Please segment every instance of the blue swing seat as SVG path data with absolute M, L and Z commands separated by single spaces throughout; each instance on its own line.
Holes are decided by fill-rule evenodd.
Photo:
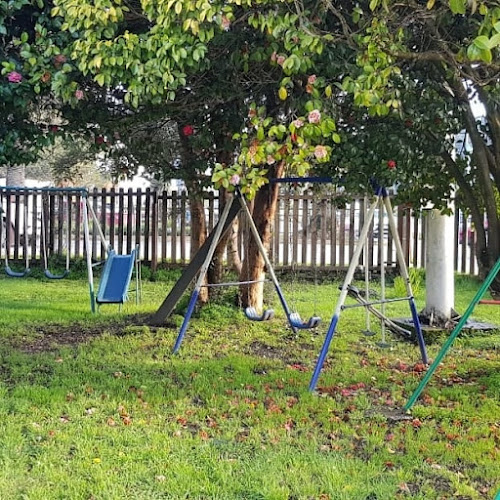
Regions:
M 59 279 L 63 279 L 67 277 L 70 272 L 67 268 L 62 274 L 58 275 L 52 273 L 47 269 L 44 270 L 44 275 L 49 279 L 55 279 L 55 280 Z
M 254 321 L 266 321 L 272 319 L 274 316 L 274 310 L 272 309 L 264 309 L 261 315 L 259 315 L 254 307 L 247 307 L 244 311 L 245 314 L 248 319 Z
M 321 322 L 321 318 L 317 316 L 313 316 L 307 321 L 303 321 L 300 316 L 298 312 L 294 312 L 289 315 L 289 320 L 290 324 L 293 328 L 300 329 L 312 329 L 317 327 Z
M 30 272 L 30 268 L 27 268 L 23 271 L 19 271 L 21 272 L 14 271 L 7 265 L 5 265 L 4 269 L 6 274 L 11 277 L 20 278 L 27 276 Z

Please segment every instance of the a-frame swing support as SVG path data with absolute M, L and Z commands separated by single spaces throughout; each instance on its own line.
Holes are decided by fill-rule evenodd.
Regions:
M 389 196 L 385 188 L 378 188 L 376 193 L 377 198 L 371 206 L 361 231 L 358 244 L 354 251 L 330 324 L 326 334 L 324 342 L 317 360 L 309 386 L 309 391 L 314 391 L 316 386 L 329 349 L 332 340 L 334 336 L 341 313 L 347 307 L 343 305 L 349 293 L 349 288 L 360 259 L 361 254 L 368 240 L 368 234 L 377 206 L 386 210 L 388 216 L 389 228 L 395 244 L 397 257 L 401 275 L 405 284 L 407 295 L 406 299 L 409 303 L 410 309 L 423 363 L 428 364 L 427 353 L 419 319 L 411 287 L 410 280 L 392 208 Z
M 191 262 L 151 320 L 151 324 L 161 324 L 171 313 L 187 288 L 198 273 L 198 277 L 188 304 L 186 312 L 173 349 L 174 354 L 179 350 L 188 327 L 190 319 L 194 311 L 204 279 L 206 275 L 217 245 L 241 209 L 249 223 L 250 229 L 265 263 L 267 269 L 286 315 L 289 320 L 292 330 L 296 331 L 294 326 L 290 321 L 292 313 L 283 294 L 271 263 L 244 198 L 237 188 L 235 194 L 231 202 L 227 203 L 215 227 L 203 245 L 193 258 Z

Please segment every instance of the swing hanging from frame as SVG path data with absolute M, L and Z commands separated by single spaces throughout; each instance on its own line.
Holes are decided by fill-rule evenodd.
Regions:
M 0 214 L 2 217 L 2 230 L 5 249 L 4 262 L 4 271 L 9 277 L 18 278 L 26 277 L 31 271 L 29 265 L 30 263 L 28 247 L 28 200 L 27 193 L 24 191 L 24 220 L 23 251 L 25 266 L 23 270 L 19 271 L 15 271 L 10 267 L 8 254 L 9 254 L 7 231 L 11 230 L 7 225 L 8 217 L 5 218 L 5 226 L 3 216 L 4 212 L 2 206 L 4 204 L 0 204 Z M 3 195 L 1 200 L 3 202 Z
M 295 296 L 295 283 L 297 275 L 297 270 L 295 264 L 295 256 L 292 256 L 292 311 L 288 316 L 288 320 L 292 328 L 300 330 L 313 329 L 317 328 L 321 324 L 321 319 L 316 313 L 318 288 L 317 269 L 316 262 L 313 262 L 314 272 L 314 311 L 312 316 L 305 320 L 301 316 L 297 310 Z M 294 215 L 288 218 L 290 225 L 298 227 L 298 211 L 294 208 L 292 211 Z M 308 233 L 311 226 L 315 232 L 316 230 L 316 219 L 313 212 L 311 218 L 311 222 L 307 226 L 307 231 Z M 291 248 L 295 248 L 292 240 L 292 236 L 295 232 L 293 227 L 288 227 L 288 233 L 290 236 L 290 244 Z M 293 200 L 294 204 L 296 201 L 294 196 L 286 196 L 287 203 Z M 288 178 L 284 178 L 283 181 L 289 184 Z M 309 181 L 306 179 L 301 181 L 301 183 Z M 298 184 L 298 181 L 293 181 L 293 184 Z

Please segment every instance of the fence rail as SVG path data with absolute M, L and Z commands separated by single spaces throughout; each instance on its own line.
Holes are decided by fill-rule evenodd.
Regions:
M 130 253 L 138 243 L 142 259 L 154 268 L 165 261 L 173 265 L 183 265 L 189 261 L 191 220 L 187 194 L 174 192 L 170 193 L 151 190 L 112 190 L 91 190 L 89 198 L 108 242 L 119 253 Z M 270 254 L 275 267 L 312 267 L 328 269 L 346 269 L 351 258 L 364 220 L 365 200 L 359 199 L 343 207 L 337 206 L 330 196 L 322 196 L 308 192 L 299 194 L 284 192 L 280 195 L 275 220 Z M 44 251 L 49 255 L 69 253 L 71 259 L 83 258 L 84 254 L 83 216 L 84 202 L 81 193 L 46 192 L 15 190 L 2 190 L 2 222 L 0 226 L 1 258 L 23 262 L 27 256 L 30 261 L 43 260 Z M 407 264 L 413 267 L 425 267 L 426 229 L 427 217 L 414 217 L 406 207 L 394 207 L 398 230 Z M 475 275 L 478 270 L 475 253 L 475 234 L 469 220 L 457 209 L 455 216 L 455 270 Z M 395 246 L 385 220 L 376 212 L 369 234 L 368 264 L 372 267 L 379 267 L 382 241 L 387 247 L 387 266 L 394 265 L 396 261 Z M 213 228 L 218 216 L 219 199 L 217 193 L 206 193 L 205 208 L 209 231 Z M 90 229 L 92 259 L 99 260 L 105 259 L 106 249 L 99 239 L 97 227 L 91 224 Z M 244 238 L 241 238 L 240 249 L 243 255 L 245 251 Z

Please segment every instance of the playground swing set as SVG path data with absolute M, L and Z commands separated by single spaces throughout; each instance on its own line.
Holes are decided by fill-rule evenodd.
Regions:
M 385 327 L 406 337 L 411 336 L 410 332 L 400 327 L 385 316 L 384 305 L 389 302 L 408 301 L 423 363 L 428 364 L 428 358 L 404 256 L 388 194 L 384 188 L 377 188 L 376 199 L 370 208 L 361 231 L 358 245 L 355 250 L 344 281 L 339 298 L 310 382 L 309 389 L 314 391 L 331 342 L 333 338 L 342 310 L 354 307 L 363 307 L 381 321 L 383 347 L 385 347 Z M 152 318 L 150 322 L 154 325 L 161 325 L 172 312 L 191 282 L 198 276 L 172 351 L 176 354 L 180 348 L 198 299 L 202 286 L 224 286 L 249 284 L 261 281 L 242 281 L 209 285 L 203 283 L 217 245 L 238 214 L 242 210 L 261 254 L 291 329 L 296 333 L 298 329 L 316 328 L 321 320 L 316 314 L 304 322 L 297 312 L 291 310 L 286 300 L 243 195 L 237 186 L 233 199 L 226 204 L 215 227 Z M 387 211 L 389 226 L 395 245 L 399 268 L 405 284 L 407 294 L 404 298 L 386 299 L 384 289 L 384 270 L 381 268 L 382 282 L 382 295 L 380 300 L 371 301 L 368 294 L 364 298 L 351 283 L 362 252 L 368 243 L 368 235 L 377 207 L 382 214 Z M 247 307 L 244 312 L 247 318 L 254 321 L 265 321 L 274 317 L 274 309 L 264 309 L 260 315 L 254 307 Z M 331 182 L 331 179 L 315 178 L 284 178 L 272 180 L 275 182 Z M 346 306 L 345 301 L 348 296 L 354 297 L 358 303 Z M 375 309 L 375 305 L 381 305 L 381 310 Z
M 24 278 L 30 273 L 28 230 L 29 195 L 41 195 L 42 199 L 40 221 L 41 219 L 41 250 L 44 275 L 48 280 L 59 280 L 67 277 L 70 272 L 70 225 L 69 220 L 64 221 L 66 228 L 65 234 L 66 242 L 66 262 L 65 269 L 59 274 L 50 271 L 48 267 L 48 249 L 47 238 L 49 205 L 48 207 L 49 194 L 54 193 L 63 197 L 67 207 L 65 211 L 69 214 L 69 208 L 75 195 L 77 200 L 84 199 L 82 215 L 83 223 L 83 235 L 89 288 L 90 308 L 93 313 L 103 304 L 119 304 L 120 308 L 127 301 L 132 275 L 135 274 L 135 287 L 136 303 L 139 303 L 141 286 L 138 245 L 133 249 L 130 254 L 118 255 L 107 241 L 88 196 L 88 190 L 81 188 L 34 188 L 0 187 L 0 214 L 3 222 L 0 226 L 2 245 L 4 249 L 4 270 L 7 276 L 14 278 Z M 23 195 L 24 230 L 23 253 L 25 265 L 24 269 L 20 271 L 14 271 L 9 264 L 9 237 L 7 233 L 11 225 L 10 203 L 7 203 L 7 213 L 3 208 L 3 202 L 4 198 L 10 199 L 12 195 L 19 197 Z M 102 263 L 93 264 L 92 259 L 90 241 L 89 215 L 97 232 L 102 244 L 106 250 L 106 255 L 97 293 L 94 290 L 93 267 Z

